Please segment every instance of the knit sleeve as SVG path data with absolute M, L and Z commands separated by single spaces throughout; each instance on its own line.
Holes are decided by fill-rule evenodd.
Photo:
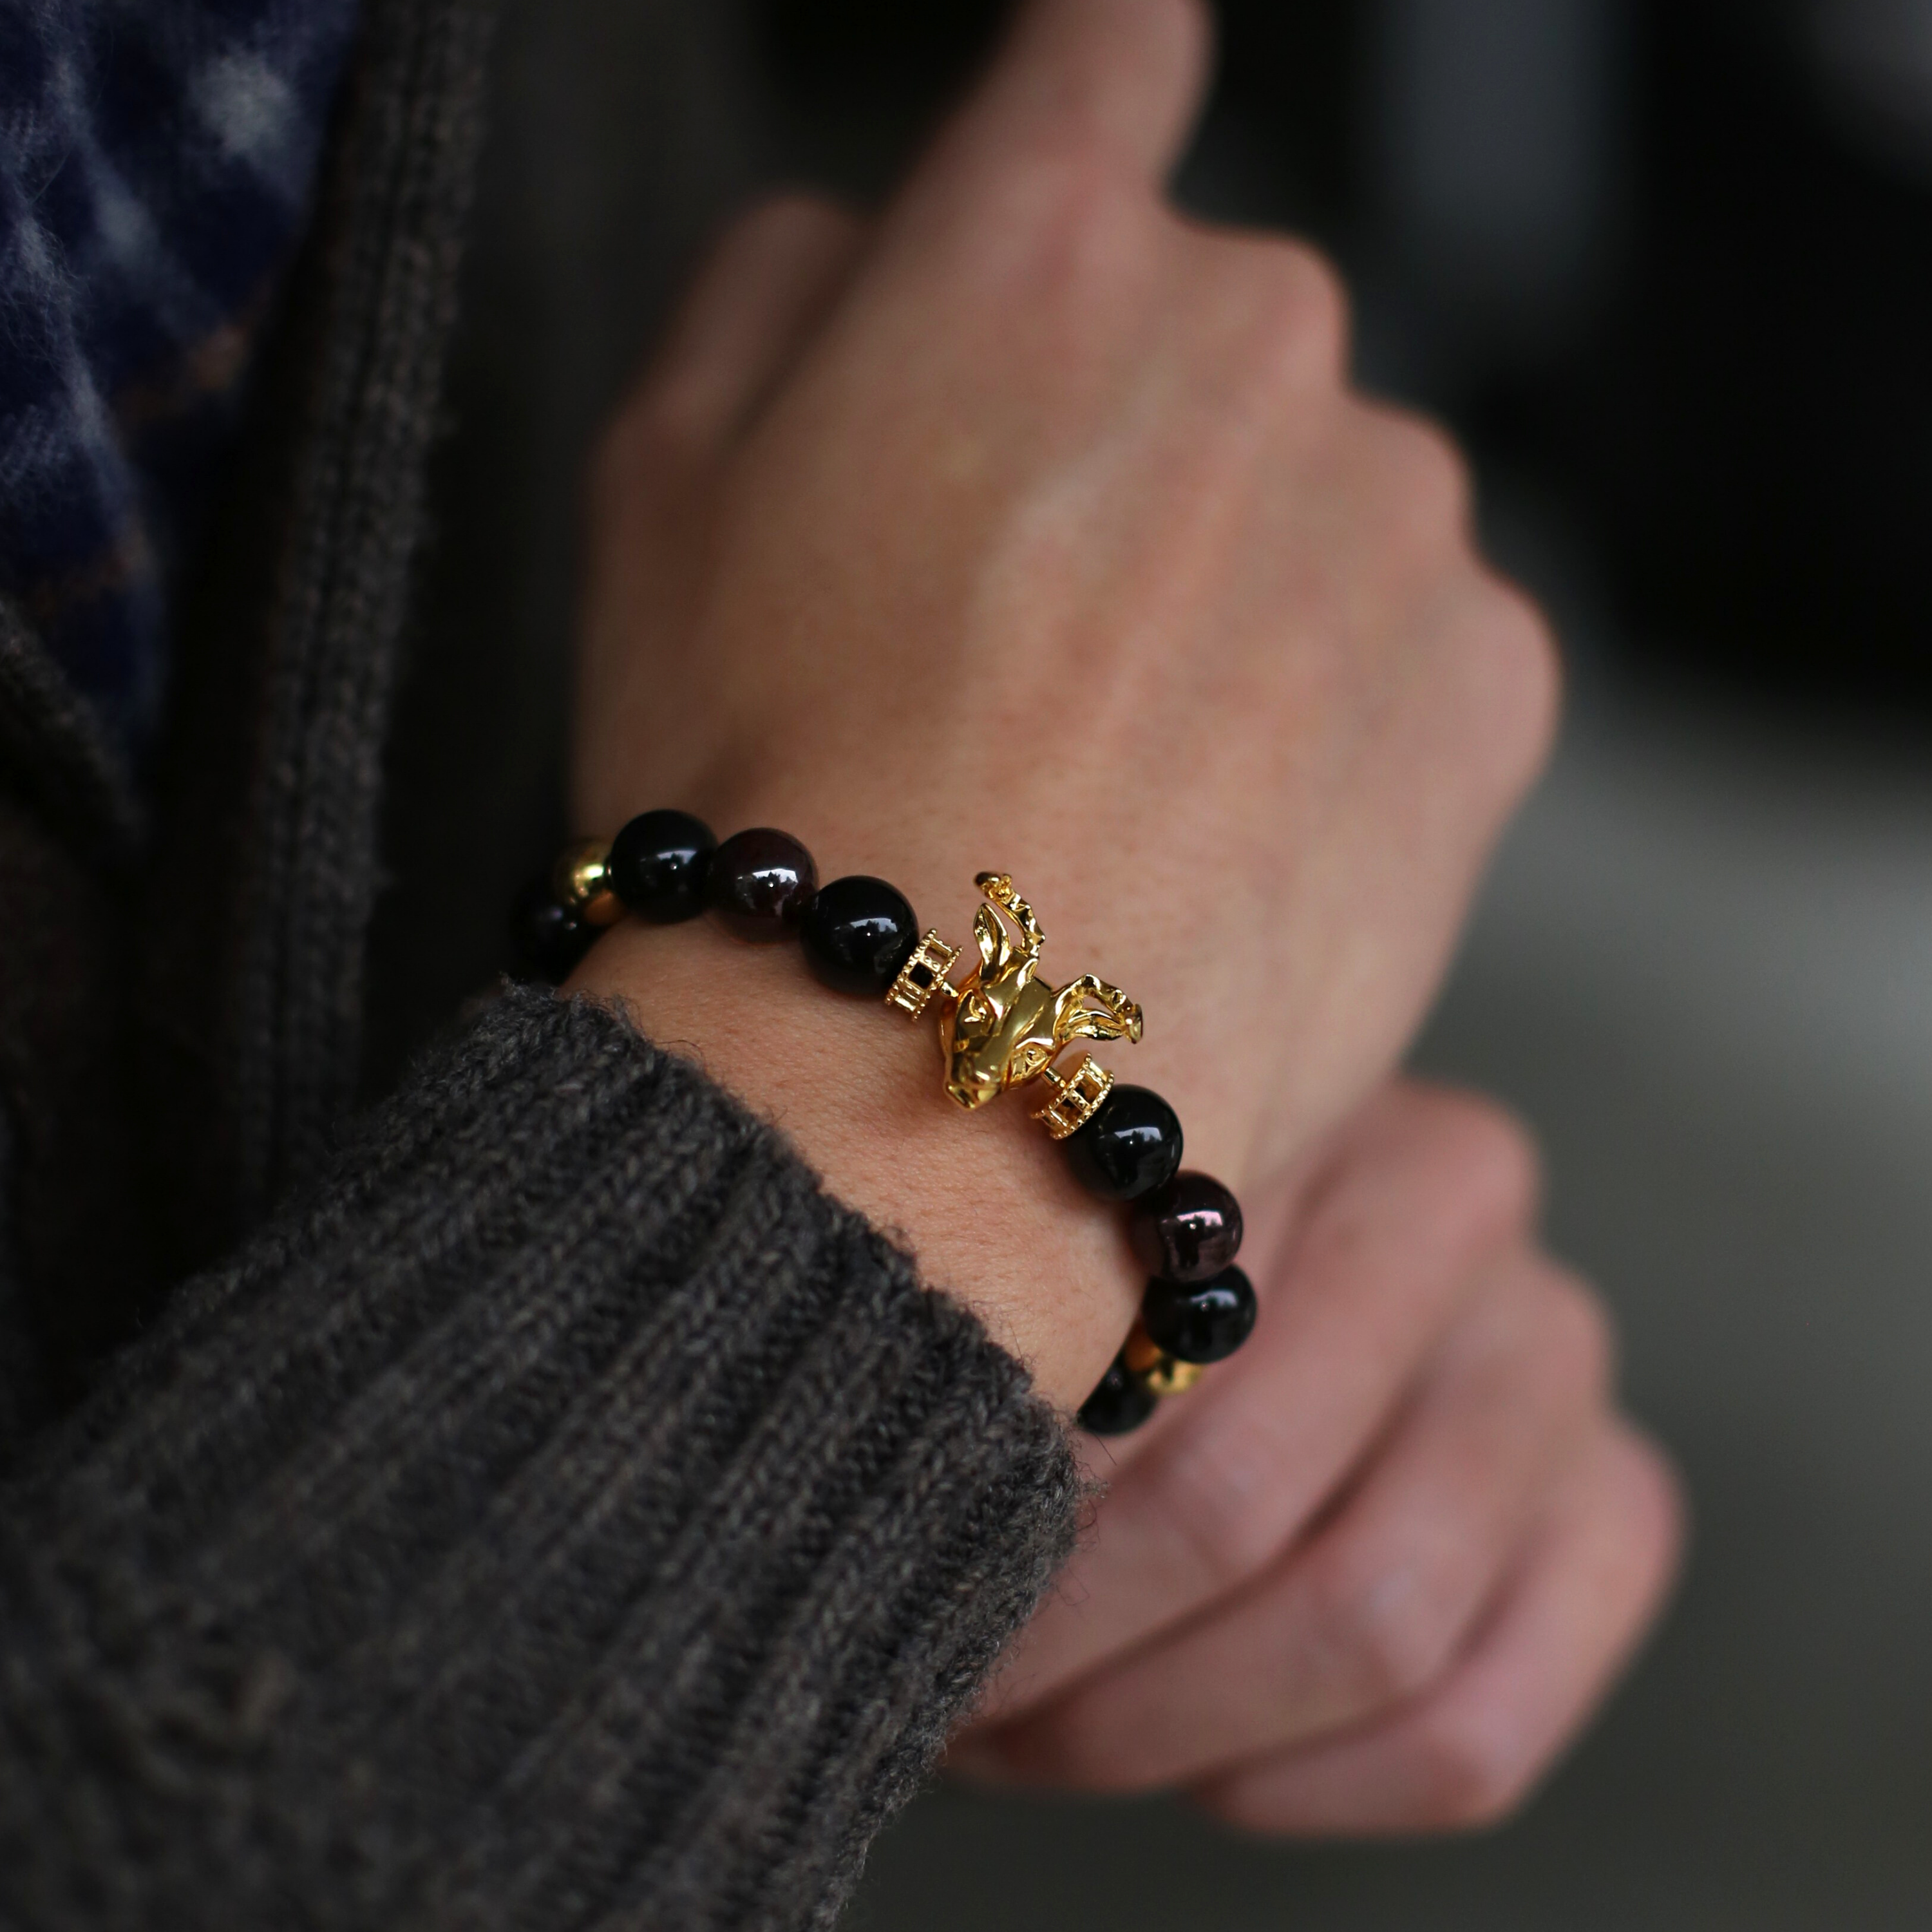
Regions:
M 1068 1549 L 1078 1492 L 1068 1443 L 1020 1369 L 956 1304 L 923 1289 L 908 1258 L 830 1198 L 777 1133 L 601 1008 L 516 992 L 368 1120 L 324 1184 L 223 1270 L 194 1283 L 5 1497 L 0 1539 L 0 1891 L 9 1924 L 110 1927 L 796 1928 L 831 1922 L 878 1826 L 929 1768 L 946 1732 Z

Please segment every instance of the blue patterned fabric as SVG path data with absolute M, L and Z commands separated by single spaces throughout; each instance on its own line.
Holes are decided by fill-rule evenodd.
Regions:
M 154 730 L 166 680 L 170 592 L 235 411 L 250 351 L 307 214 L 322 136 L 351 39 L 356 0 L 0 0 L 0 586 L 18 601 L 111 735 L 137 760 Z

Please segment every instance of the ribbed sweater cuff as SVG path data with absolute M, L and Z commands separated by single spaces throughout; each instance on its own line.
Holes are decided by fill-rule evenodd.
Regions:
M 594 1006 L 516 992 L 370 1118 L 322 1186 L 219 1274 L 196 1282 L 6 1502 L 0 1858 L 26 1923 L 792 1928 L 829 1922 L 884 1816 L 906 1796 L 1069 1546 L 1078 1492 L 1067 1443 L 1016 1366 L 957 1305 L 922 1290 L 909 1259 L 825 1195 L 788 1146 L 692 1070 Z

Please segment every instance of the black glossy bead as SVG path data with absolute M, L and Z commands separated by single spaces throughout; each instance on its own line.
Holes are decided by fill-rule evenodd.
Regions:
M 1154 1413 L 1159 1400 L 1130 1374 L 1122 1358 L 1118 1356 L 1079 1411 L 1077 1420 L 1082 1428 L 1096 1436 L 1114 1436 L 1129 1433 L 1141 1426 Z
M 597 937 L 598 930 L 576 919 L 558 903 L 546 879 L 533 882 L 520 896 L 513 911 L 510 936 L 519 971 L 559 985 L 568 977 Z
M 804 914 L 799 931 L 808 964 L 819 980 L 837 992 L 883 999 L 920 940 L 914 910 L 903 896 L 884 880 L 861 874 L 835 880 L 820 889 Z
M 1178 1117 L 1166 1102 L 1149 1089 L 1117 1084 L 1090 1119 L 1062 1144 L 1076 1177 L 1090 1191 L 1106 1199 L 1135 1199 L 1172 1180 L 1179 1166 L 1184 1146 Z
M 1204 1172 L 1182 1172 L 1163 1187 L 1137 1200 L 1129 1222 L 1130 1238 L 1137 1258 L 1150 1274 L 1185 1283 L 1204 1281 L 1232 1263 L 1240 1250 L 1244 1222 L 1239 1204 L 1232 1191 Z
M 662 808 L 640 814 L 628 822 L 613 841 L 606 862 L 607 873 L 617 895 L 630 910 L 651 923 L 674 923 L 691 919 L 704 909 L 704 891 L 708 868 L 718 842 L 709 826 L 691 814 Z
M 759 828 L 741 832 L 722 842 L 712 856 L 704 888 L 704 904 L 734 936 L 750 943 L 768 943 L 791 937 L 814 895 L 817 881 L 815 865 L 809 853 L 799 842 L 774 829 Z
M 1189 1285 L 1157 1279 L 1149 1282 L 1142 1302 L 1141 1321 L 1148 1337 L 1159 1347 L 1181 1361 L 1202 1364 L 1220 1361 L 1238 1351 L 1252 1333 L 1258 1312 L 1257 1299 L 1250 1280 L 1239 1267 L 1228 1267 L 1205 1282 Z

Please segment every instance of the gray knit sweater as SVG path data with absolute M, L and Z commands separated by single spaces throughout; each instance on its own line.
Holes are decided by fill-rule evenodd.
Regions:
M 374 8 L 334 178 L 184 636 L 170 761 L 152 807 L 141 806 L 17 615 L 0 609 L 0 1923 L 29 1926 L 803 1928 L 836 1916 L 872 1833 L 909 1792 L 1067 1548 L 1078 1489 L 1061 1428 L 968 1314 L 921 1286 L 911 1261 L 826 1196 L 782 1137 L 607 1011 L 515 991 L 419 1063 L 395 1094 L 353 1118 L 368 925 L 378 884 L 384 742 L 409 603 L 490 20 L 484 0 L 385 0 Z

